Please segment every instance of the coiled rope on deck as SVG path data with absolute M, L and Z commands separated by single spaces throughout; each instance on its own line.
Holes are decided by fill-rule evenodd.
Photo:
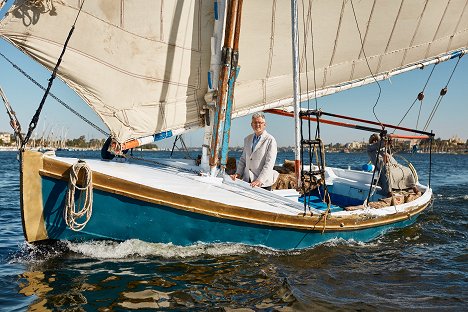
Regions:
M 70 176 L 66 198 L 64 214 L 64 218 L 67 225 L 74 231 L 81 231 L 90 220 L 92 213 L 93 193 L 92 172 L 86 161 L 80 160 L 74 164 L 70 170 Z M 79 173 L 82 168 L 84 170 L 83 183 L 82 188 L 77 185 Z M 75 203 L 75 195 L 76 190 L 80 190 L 78 207 Z M 82 204 L 82 208 L 78 208 Z

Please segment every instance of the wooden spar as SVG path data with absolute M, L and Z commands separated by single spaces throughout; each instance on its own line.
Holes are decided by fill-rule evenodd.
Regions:
M 383 130 L 380 128 L 374 128 L 348 123 L 334 121 L 320 118 L 320 122 L 326 124 L 334 125 L 343 127 L 374 132 L 379 132 Z M 391 128 L 411 132 L 424 134 L 420 136 L 408 136 L 398 135 L 394 134 L 388 135 L 394 138 L 407 138 L 422 139 L 431 138 L 434 134 L 421 131 L 413 129 L 390 125 L 391 124 L 381 124 Z M 264 112 L 285 116 L 290 117 L 294 117 L 293 113 L 278 109 L 269 109 Z M 308 120 L 316 122 L 317 118 L 306 116 L 301 116 L 301 119 Z M 325 113 L 320 113 L 323 115 L 332 115 Z M 362 122 L 368 122 L 365 120 L 361 119 Z M 369 121 L 370 124 L 375 122 Z M 352 118 L 351 116 L 347 119 Z
M 400 130 L 417 133 L 429 136 L 434 135 L 431 133 L 415 129 L 407 128 L 393 125 L 389 124 L 381 123 L 373 121 L 362 119 L 341 115 L 323 112 L 321 112 L 321 115 L 345 119 L 355 121 L 372 124 L 386 127 L 395 129 Z
M 18 119 L 17 118 L 16 114 L 11 107 L 11 106 L 3 90 L 0 85 L 0 96 L 2 99 L 4 103 L 8 115 L 10 119 L 10 125 L 14 131 L 15 134 L 19 140 L 20 144 L 22 144 L 23 140 L 23 136 L 21 132 L 21 126 Z
M 298 33 L 297 0 L 291 0 L 291 13 L 292 35 L 292 43 L 293 65 L 293 88 L 294 108 L 295 130 L 295 145 L 294 149 L 295 155 L 295 174 L 296 178 L 297 186 L 301 186 L 301 171 L 300 173 L 301 165 L 300 160 L 301 152 L 300 145 L 301 137 L 301 133 L 299 115 L 300 111 L 299 76 L 299 61 L 298 38 Z
M 420 136 L 415 135 L 413 136 L 409 135 L 391 134 L 387 134 L 387 138 L 388 137 L 392 139 L 396 138 L 403 139 L 430 139 L 431 137 L 432 136 L 424 135 L 418 135 Z
M 232 0 L 227 13 L 225 37 L 223 52 L 223 65 L 220 73 L 217 103 L 213 128 L 211 147 L 210 170 L 211 175 L 215 175 L 219 157 L 220 137 L 220 133 L 225 120 L 227 101 L 228 82 L 231 69 L 232 57 L 232 53 L 234 46 L 234 42 L 240 38 L 235 36 L 235 28 L 238 14 L 239 14 L 239 0 Z

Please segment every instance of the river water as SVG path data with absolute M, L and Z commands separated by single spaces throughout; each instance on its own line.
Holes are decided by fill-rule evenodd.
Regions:
M 434 191 L 434 203 L 418 219 L 415 224 L 404 229 L 395 230 L 371 242 L 335 240 L 306 250 L 282 252 L 264 248 L 233 244 L 199 245 L 183 247 L 166 244 L 152 244 L 134 240 L 119 242 L 106 241 L 81 243 L 60 242 L 42 246 L 27 244 L 23 239 L 19 201 L 19 183 L 18 164 L 15 152 L 0 152 L 0 310 L 5 311 L 127 311 L 132 310 L 221 311 L 396 311 L 405 309 L 424 311 L 466 311 L 468 300 L 468 251 L 467 246 L 468 222 L 468 155 L 433 154 L 431 184 Z M 359 167 L 367 161 L 366 154 L 329 154 L 327 160 L 328 165 L 340 167 Z M 428 183 L 428 154 L 404 155 L 418 170 L 422 183 Z M 280 164 L 284 158 L 292 159 L 292 154 L 284 153 L 277 158 Z M 99 157 L 97 152 L 84 152 L 81 156 Z M 154 152 L 151 157 L 168 156 L 163 152 Z

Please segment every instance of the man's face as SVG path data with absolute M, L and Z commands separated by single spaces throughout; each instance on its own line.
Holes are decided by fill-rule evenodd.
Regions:
M 251 125 L 253 130 L 257 136 L 262 134 L 266 127 L 266 124 L 264 119 L 260 117 L 256 118 L 252 118 L 252 122 Z

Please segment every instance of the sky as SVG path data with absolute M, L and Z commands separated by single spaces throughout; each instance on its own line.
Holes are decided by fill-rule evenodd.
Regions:
M 448 87 L 448 92 L 444 97 L 428 129 L 433 130 L 437 137 L 447 139 L 457 135 L 466 142 L 468 138 L 468 54 L 461 59 Z M 422 70 L 417 70 L 393 77 L 389 80 L 379 82 L 382 91 L 374 112 L 382 123 L 398 124 L 424 86 L 432 69 L 432 65 Z M 22 126 L 23 132 L 28 128 L 29 123 L 43 96 L 43 91 L 36 86 L 15 69 L 0 55 L 0 85 L 3 89 Z M 74 138 L 84 135 L 87 140 L 94 138 L 100 139 L 105 137 L 49 96 L 45 104 L 35 133 L 36 137 L 47 136 Z M 378 84 L 370 84 L 318 99 L 318 106 L 322 111 L 376 121 L 373 111 L 379 92 Z M 457 58 L 437 65 L 426 89 L 419 121 L 419 130 L 423 127 L 437 100 L 440 91 L 446 84 L 456 64 Z M 0 38 L 0 52 L 6 56 L 45 87 L 51 74 L 40 65 L 34 62 L 5 41 Z M 57 96 L 95 124 L 107 131 L 107 128 L 96 114 L 70 89 L 59 79 L 55 79 L 51 92 Z M 267 131 L 275 137 L 279 146 L 294 146 L 294 120 L 290 118 L 267 114 Z M 323 124 L 321 128 L 321 134 L 325 144 L 345 143 L 353 141 L 366 141 L 370 133 L 352 129 L 330 126 Z M 230 146 L 242 146 L 244 137 L 253 131 L 250 126 L 250 115 L 232 121 Z M 192 147 L 200 147 L 202 143 L 203 130 L 195 130 L 184 135 L 185 144 Z M 420 103 L 418 101 L 409 112 L 401 125 L 410 128 L 416 127 Z M 9 119 L 2 102 L 0 110 L 0 132 L 13 132 L 9 124 Z M 173 139 L 166 139 L 155 144 L 164 148 L 172 146 Z M 315 108 L 315 101 L 311 100 L 311 108 Z M 302 107 L 308 107 L 305 102 Z M 0 16 L 4 16 L 1 10 Z

